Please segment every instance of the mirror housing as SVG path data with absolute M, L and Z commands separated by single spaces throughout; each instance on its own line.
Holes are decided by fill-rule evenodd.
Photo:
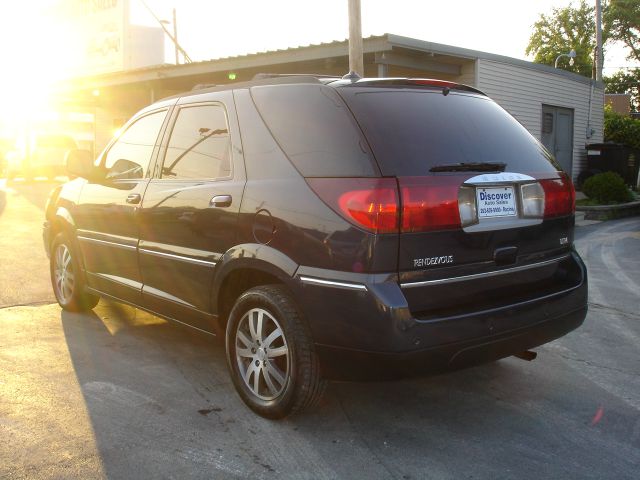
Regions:
M 66 160 L 66 168 L 69 175 L 84 178 L 91 181 L 96 179 L 98 170 L 94 165 L 94 160 L 90 150 L 72 149 L 67 152 L 65 160 Z

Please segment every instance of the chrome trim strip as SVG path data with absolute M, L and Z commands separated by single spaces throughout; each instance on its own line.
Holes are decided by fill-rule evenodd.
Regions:
M 174 296 L 155 288 L 145 285 L 142 289 L 142 295 L 147 294 L 153 296 L 162 300 L 170 302 L 185 307 L 189 308 L 196 311 L 200 311 L 193 305 L 179 298 Z
M 102 240 L 81 236 L 77 236 L 78 240 L 105 245 L 113 246 L 114 247 L 121 248 L 129 250 L 135 250 L 138 248 L 135 246 Z
M 135 290 L 141 291 L 143 284 L 139 282 L 132 280 L 119 277 L 113 275 L 98 273 L 86 272 L 87 275 L 95 277 L 115 283 L 119 285 L 134 289 Z
M 216 262 L 196 259 L 179 255 L 166 253 L 162 252 L 140 248 L 138 252 L 143 253 L 150 255 L 177 260 L 185 262 L 190 263 L 212 267 L 216 267 Z
M 362 284 L 358 284 L 325 280 L 310 277 L 300 276 L 300 280 L 304 283 L 314 284 L 316 285 L 333 287 L 340 288 L 350 289 L 363 291 L 367 291 L 367 287 Z
M 432 280 L 417 282 L 402 283 L 400 286 L 403 288 L 411 288 L 432 285 L 436 285 L 460 282 L 477 279 L 477 278 L 497 276 L 537 268 L 559 262 L 571 256 L 568 254 L 561 257 L 533 264 L 526 265 L 488 272 L 476 274 Z
M 475 176 L 465 181 L 464 184 L 479 185 L 489 183 L 502 183 L 506 182 L 511 183 L 536 181 L 536 179 L 528 175 L 518 173 L 506 172 L 499 172 L 501 173 L 483 174 Z

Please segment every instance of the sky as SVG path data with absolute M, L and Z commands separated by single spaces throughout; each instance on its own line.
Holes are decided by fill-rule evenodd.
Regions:
M 172 6 L 177 7 L 179 41 L 192 58 L 202 60 L 346 39 L 348 35 L 347 0 L 273 0 L 267 1 L 245 0 L 223 1 L 169 0 L 145 0 L 160 18 L 170 19 Z M 564 7 L 572 2 L 568 0 L 459 0 L 453 1 L 413 0 L 361 0 L 363 37 L 389 33 L 528 60 L 525 51 L 533 25 L 541 13 L 550 13 L 553 7 Z M 619 49 L 610 48 L 605 63 L 605 74 L 630 64 Z M 140 0 L 131 0 L 133 20 L 151 25 L 155 22 L 146 11 Z
M 179 41 L 194 60 L 204 60 L 346 39 L 348 35 L 347 0 L 225 0 L 144 0 L 159 18 L 170 20 L 172 7 L 177 7 Z M 451 1 L 415 0 L 361 0 L 363 37 L 391 33 L 418 39 L 526 59 L 524 52 L 534 23 L 541 13 L 550 13 L 553 7 L 565 7 L 570 0 L 461 0 Z M 10 3 L 3 11 L 3 27 L 0 31 L 0 56 L 3 60 L 3 73 L 0 77 L 0 98 L 5 112 L 13 110 L 24 111 L 25 101 L 37 106 L 46 95 L 46 85 L 55 80 L 67 76 L 74 61 L 74 45 L 69 31 L 59 19 L 51 16 L 51 8 L 62 0 L 30 0 Z M 609 48 L 605 61 L 605 75 L 630 64 L 620 49 Z M 143 6 L 143 0 L 130 0 L 133 23 L 158 26 Z M 167 62 L 172 60 L 172 47 L 167 39 Z M 82 0 L 89 3 L 108 0 Z

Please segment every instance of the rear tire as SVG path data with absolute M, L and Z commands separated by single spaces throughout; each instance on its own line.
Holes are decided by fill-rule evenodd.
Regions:
M 278 419 L 315 405 L 321 397 L 327 382 L 320 378 L 320 368 L 309 330 L 290 293 L 282 285 L 269 285 L 252 288 L 240 296 L 230 314 L 226 332 L 226 348 L 228 365 L 235 388 L 246 405 L 256 413 L 266 418 Z
M 52 244 L 50 262 L 50 271 L 52 286 L 57 301 L 62 308 L 66 310 L 75 312 L 92 310 L 100 301 L 98 296 L 91 294 L 86 291 L 86 283 L 84 277 L 84 273 L 80 267 L 79 260 L 75 249 L 67 234 L 63 232 L 57 235 Z

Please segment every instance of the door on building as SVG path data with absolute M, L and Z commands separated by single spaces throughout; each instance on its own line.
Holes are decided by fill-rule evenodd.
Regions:
M 542 107 L 542 129 L 541 140 L 543 144 L 554 156 L 565 172 L 572 175 L 573 145 L 573 123 L 574 113 L 573 109 L 544 105 Z

